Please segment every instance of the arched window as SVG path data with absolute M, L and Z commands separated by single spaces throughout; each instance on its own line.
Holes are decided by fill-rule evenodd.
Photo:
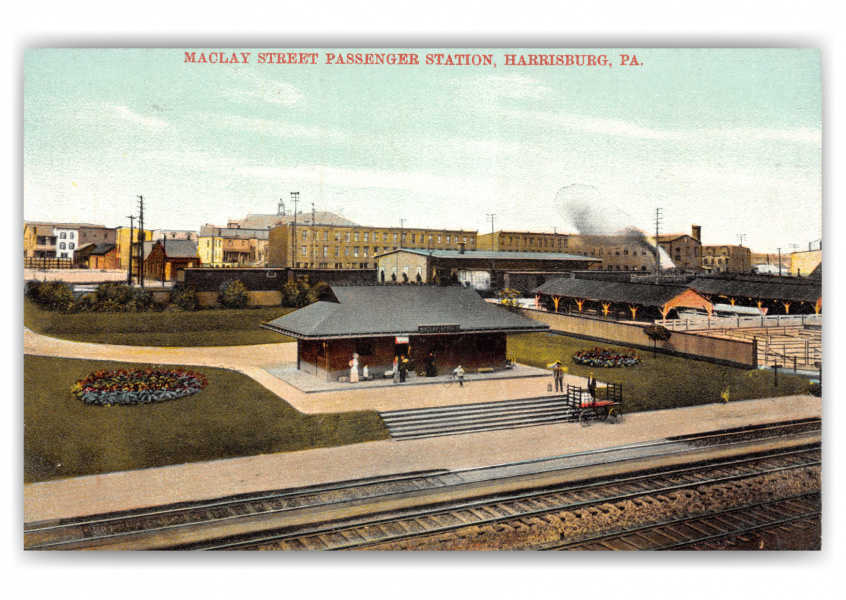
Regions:
M 72 242 L 70 242 L 68 247 L 69 247 L 70 250 L 73 250 L 75 248 L 75 244 Z
M 65 250 L 66 248 L 66 244 L 63 242 L 61 242 L 60 245 L 60 250 Z M 64 237 L 64 234 L 61 235 Z
M 64 232 L 61 232 L 60 235 L 60 239 L 66 239 L 66 235 L 68 235 Z

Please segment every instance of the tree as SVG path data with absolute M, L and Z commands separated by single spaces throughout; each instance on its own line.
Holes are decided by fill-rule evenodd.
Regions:
M 247 306 L 249 302 L 249 294 L 246 286 L 241 280 L 228 280 L 222 285 L 219 292 L 218 298 L 221 305 L 226 308 L 243 308 Z
M 670 339 L 672 332 L 662 325 L 651 325 L 651 326 L 644 328 L 644 334 L 653 341 L 653 356 L 657 356 L 657 341 L 666 341 Z

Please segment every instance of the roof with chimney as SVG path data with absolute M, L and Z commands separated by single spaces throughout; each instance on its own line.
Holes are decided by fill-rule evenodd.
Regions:
M 492 332 L 521 333 L 550 329 L 547 324 L 520 316 L 505 309 L 488 303 L 474 291 L 463 286 L 373 285 L 369 286 L 333 286 L 332 291 L 339 302 L 318 302 L 262 325 L 264 328 L 301 339 L 398 336 L 433 334 L 488 333 Z

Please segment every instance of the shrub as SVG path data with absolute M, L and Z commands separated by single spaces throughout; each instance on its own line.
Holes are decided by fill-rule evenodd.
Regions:
M 517 290 L 510 288 L 506 288 L 496 292 L 496 297 L 500 299 L 500 304 L 508 310 L 512 312 L 519 312 L 519 307 L 518 298 L 522 298 L 522 294 Z
M 222 306 L 226 308 L 243 308 L 247 306 L 249 302 L 248 290 L 245 284 L 239 280 L 229 280 L 222 285 L 218 297 L 219 301 Z
M 821 397 L 822 393 L 821 382 L 811 382 L 809 386 L 809 390 L 808 390 L 810 394 L 817 397 Z
M 306 294 L 306 300 L 308 304 L 320 301 L 326 301 L 332 299 L 331 287 L 326 282 L 318 282 L 309 288 Z
M 282 290 L 283 296 L 282 302 L 283 306 L 297 308 L 305 307 L 309 302 L 307 296 L 310 287 L 307 281 L 303 280 L 289 280 L 284 286 Z
M 170 293 L 169 300 L 170 304 L 182 310 L 191 311 L 199 310 L 199 302 L 196 289 L 192 286 L 182 283 L 178 283 L 173 286 Z
M 591 350 L 582 350 L 578 351 L 573 354 L 573 360 L 576 364 L 594 367 L 625 367 L 634 366 L 640 363 L 640 360 L 636 353 L 616 352 L 606 349 L 597 347 Z
M 74 304 L 74 297 L 70 287 L 62 281 L 52 282 L 48 282 L 32 282 L 27 285 L 26 294 L 29 299 L 44 308 L 49 310 L 66 311 L 70 310 Z
M 134 304 L 134 288 L 124 283 L 108 282 L 100 284 L 95 292 L 96 303 L 101 310 L 124 310 Z

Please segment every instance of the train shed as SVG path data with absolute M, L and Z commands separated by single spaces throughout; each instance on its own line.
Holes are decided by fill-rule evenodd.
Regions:
M 356 353 L 362 366 L 366 365 L 375 376 L 392 369 L 394 356 L 408 356 L 417 372 L 424 370 L 432 354 L 437 374 L 449 373 L 460 364 L 468 372 L 506 369 L 506 335 L 547 330 L 549 326 L 485 302 L 476 292 L 463 286 L 372 285 L 368 286 L 333 286 L 332 291 L 338 302 L 320 301 L 262 325 L 267 329 L 293 337 L 297 340 L 297 368 L 330 381 L 349 375 L 349 363 Z
M 700 294 L 684 285 L 676 285 L 567 278 L 557 278 L 533 290 L 538 303 L 551 311 L 558 312 L 582 313 L 593 312 L 604 316 L 624 314 L 633 320 L 639 317 L 651 319 L 656 318 L 666 319 L 671 310 L 683 308 L 706 311 L 710 315 L 713 309 L 713 304 Z
M 820 314 L 822 309 L 822 285 L 820 280 L 769 276 L 746 276 L 731 278 L 701 277 L 690 282 L 688 286 L 702 296 L 714 302 L 721 302 L 736 306 L 755 306 L 765 314 Z

